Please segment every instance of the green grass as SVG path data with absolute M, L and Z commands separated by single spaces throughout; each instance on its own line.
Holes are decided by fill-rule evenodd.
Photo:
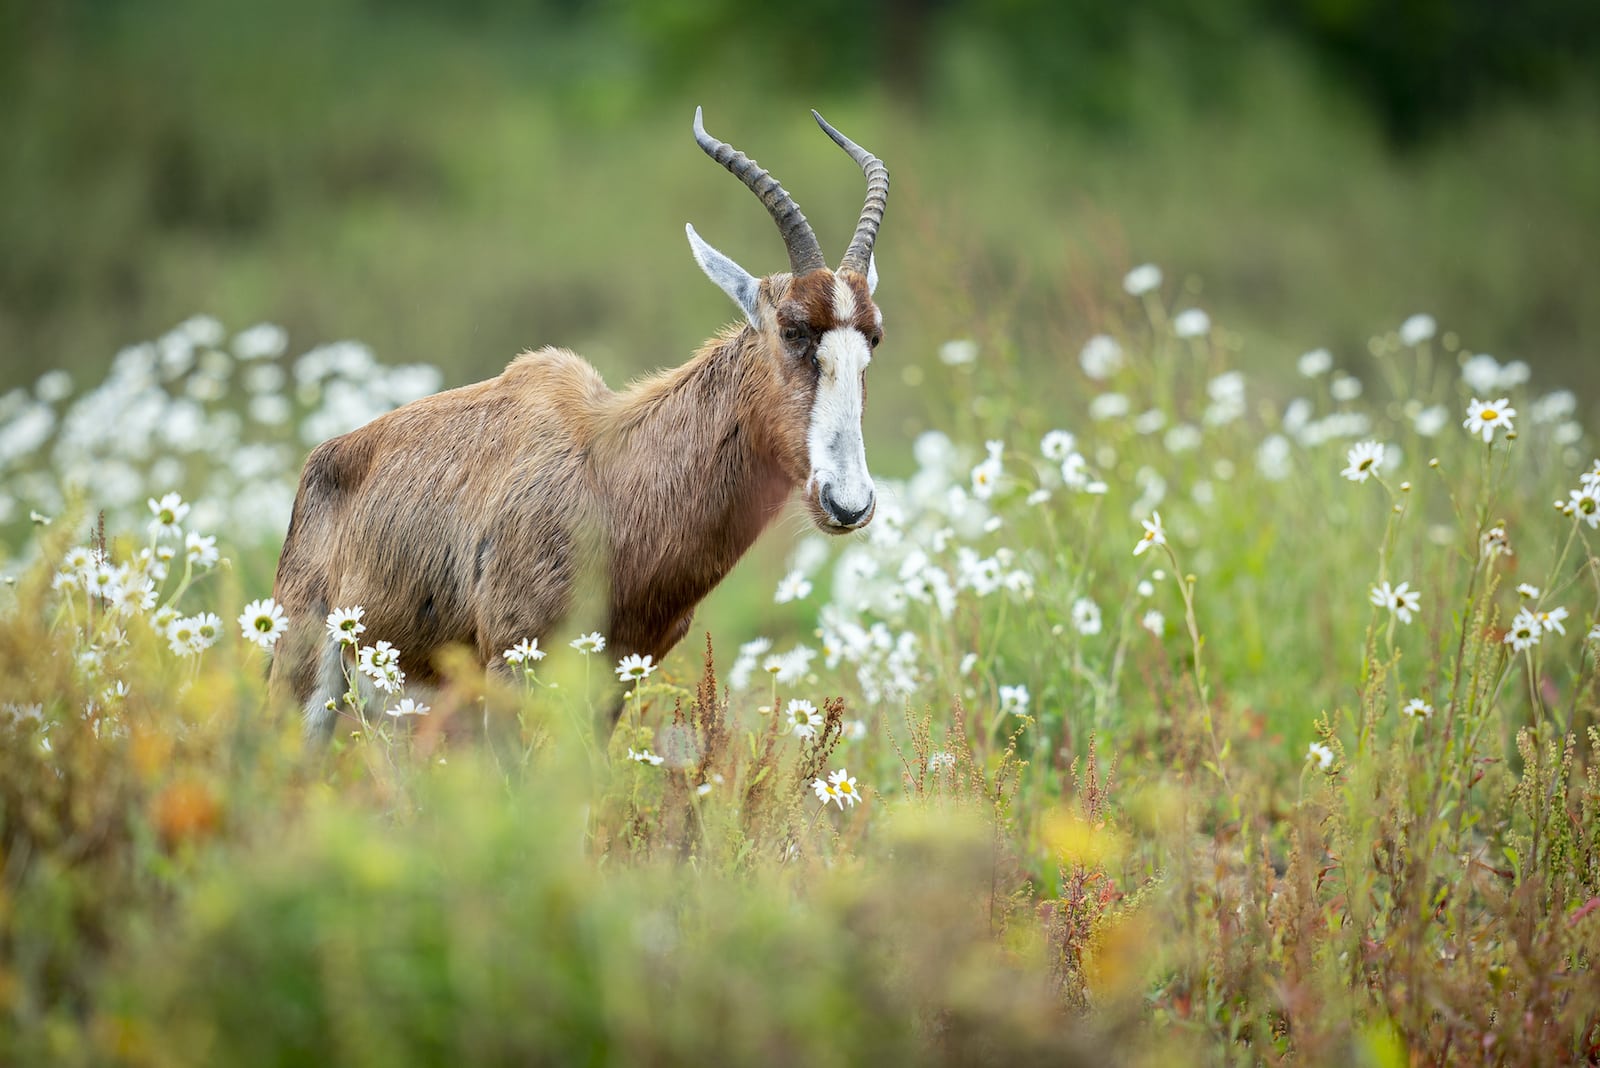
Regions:
M 0 462 L 0 932 L 0 1063 L 149 1065 L 287 1063 L 1575 1063 L 1600 1049 L 1600 748 L 1596 672 L 1600 577 L 1594 529 L 1553 509 L 1593 461 L 1599 160 L 1593 100 L 1482 115 L 1404 156 L 1270 40 L 1241 46 L 1231 100 L 1193 100 L 1155 54 L 1118 91 L 1123 122 L 1081 126 L 1009 98 L 983 55 L 951 51 L 928 99 L 729 92 L 711 76 L 660 90 L 616 41 L 486 42 L 398 10 L 376 22 L 333 5 L 298 22 L 224 8 L 111 20 L 91 34 L 40 35 L 7 73 L 0 159 L 0 389 L 66 367 L 81 395 L 46 407 L 64 417 L 120 347 L 206 310 L 236 328 L 265 318 L 289 327 L 289 349 L 259 361 L 217 360 L 227 336 L 177 346 L 200 366 L 104 386 L 111 440 L 78 455 L 70 428 Z M 884 505 L 867 535 L 833 543 L 804 601 L 775 605 L 777 579 L 808 557 L 804 520 L 785 515 L 702 607 L 691 637 L 637 693 L 605 753 L 577 726 L 615 695 L 608 655 L 581 658 L 560 634 L 519 690 L 489 693 L 462 672 L 424 718 L 394 719 L 370 702 L 324 753 L 303 751 L 294 711 L 267 702 L 264 654 L 240 638 L 233 617 L 269 590 L 284 522 L 274 512 L 309 446 L 296 430 L 338 387 L 294 388 L 300 354 L 325 339 L 361 337 L 385 364 L 430 363 L 450 386 L 495 373 L 516 350 L 552 342 L 584 352 L 612 383 L 683 357 L 734 313 L 686 256 L 684 221 L 758 273 L 781 263 L 761 209 L 690 143 L 695 103 L 713 130 L 774 168 L 834 249 L 860 206 L 860 177 L 809 123 L 811 105 L 889 161 L 895 185 L 880 247 L 887 340 L 874 360 L 865 430 Z M 119 619 L 51 578 L 103 509 L 112 561 L 130 565 L 150 542 L 144 500 L 175 489 L 196 504 L 188 525 L 219 536 L 226 564 L 164 579 L 160 602 L 221 617 L 223 637 L 200 655 L 177 655 L 148 610 Z M 959 586 L 964 550 L 1029 579 L 985 595 L 966 584 L 945 612 L 905 591 L 910 548 Z M 823 651 L 797 678 L 777 680 L 739 647 L 757 637 Z M 1067 490 L 1040 444 L 1067 429 L 1104 495 Z M 1503 638 L 1521 607 L 1568 609 L 1565 629 L 1518 653 Z M 1353 400 L 1295 371 L 1298 354 L 1323 345 L 1364 388 Z M 1519 412 L 1488 447 L 1460 427 L 1469 400 L 1504 396 Z M 1482 350 L 1531 363 L 1531 381 L 1472 387 L 1461 371 Z M 288 425 L 252 420 L 248 375 L 279 367 Z M 1079 349 L 1102 330 L 1120 342 L 1126 366 L 1104 382 L 1081 373 Z M 1380 482 L 1342 479 L 1347 447 L 1366 438 L 1391 446 Z M 1373 585 L 1406 581 L 1422 593 L 1411 624 L 1368 602 Z M 1002 442 L 998 489 L 974 504 L 971 479 L 990 439 Z M 1213 382 L 1242 370 L 1244 407 L 1207 422 Z M 1169 276 L 1157 294 L 1130 299 L 1118 280 L 1149 258 Z M 812 782 L 848 768 L 860 804 L 822 803 Z M 1396 327 L 1424 309 L 1444 326 L 1421 345 L 1401 344 Z M 163 439 L 189 396 L 206 430 L 179 446 Z M 1142 521 L 1159 509 L 1171 545 L 1135 557 Z M 1179 340 L 1170 322 L 1186 306 L 1209 312 L 1209 335 Z M 794 699 L 823 710 L 817 738 L 785 730 Z M 1365 427 L 1316 433 L 1294 414 L 1300 396 L 1315 421 L 1359 415 Z M 978 361 L 949 367 L 937 355 L 949 338 L 975 339 Z M 1537 414 L 1548 391 L 1576 388 L 1573 414 Z M 31 401 L 0 396 L 0 443 Z M 1113 391 L 1128 398 L 1128 416 L 1090 417 Z M 138 432 L 128 412 L 139 397 L 163 418 Z M 1201 427 L 1197 448 L 1169 447 L 1174 425 Z M 1446 413 L 1435 435 L 1416 422 L 1435 403 Z M 247 468 L 246 443 L 283 451 Z M 1482 550 L 1500 524 L 1514 553 Z M 1282 436 L 1281 479 L 1261 457 Z
M 1244 376 L 1242 407 L 1217 377 L 1257 357 L 1237 334 L 1174 337 L 1171 314 L 1193 300 L 1168 288 L 1106 304 L 1126 362 L 1104 382 L 1078 374 L 1073 348 L 1047 353 L 1085 396 L 1121 392 L 1131 414 L 1070 424 L 1099 494 L 1066 487 L 1040 440 L 1062 422 L 1021 341 L 991 331 L 978 364 L 918 363 L 951 440 L 919 442 L 915 476 L 887 487 L 874 525 L 810 570 L 817 589 L 801 603 L 771 606 L 767 572 L 741 566 L 708 640 L 691 640 L 634 693 L 606 753 L 583 726 L 614 691 L 608 655 L 580 656 L 557 634 L 518 690 L 485 692 L 472 670 L 455 674 L 424 717 L 387 717 L 375 696 L 350 709 L 328 753 L 302 751 L 295 713 L 266 702 L 263 653 L 240 638 L 231 619 L 265 587 L 273 547 L 234 546 L 227 570 L 173 569 L 160 597 L 185 613 L 213 606 L 225 622 L 215 646 L 180 656 L 143 609 L 116 619 L 55 571 L 90 525 L 69 510 L 38 530 L 38 562 L 20 569 L 0 627 L 0 669 L 9 687 L 0 754 L 0 1057 L 20 1063 L 738 1062 L 1299 1063 L 1582 1062 L 1600 1041 L 1594 956 L 1600 936 L 1600 759 L 1594 626 L 1600 611 L 1600 558 L 1585 518 L 1553 510 L 1591 466 L 1592 447 L 1530 387 L 1510 387 L 1516 430 L 1485 443 L 1460 427 L 1472 390 L 1449 332 L 1410 345 L 1380 331 L 1362 398 L 1334 400 L 1327 379 L 1304 382 L 1314 429 L 1285 413 L 1260 375 Z M 823 650 L 804 670 L 730 686 L 737 645 L 761 633 Z M 1318 422 L 1333 414 L 1390 446 L 1377 479 L 1341 478 L 1352 437 Z M 1570 613 L 1526 652 L 1504 640 L 1517 611 Z M 1411 623 L 1368 601 L 1374 584 L 1407 581 L 1421 594 Z M 150 538 L 133 510 L 107 531 L 112 560 L 127 563 Z M 861 803 L 823 802 L 812 783 L 848 768 Z M 946 613 L 904 579 L 937 571 L 955 588 Z M 985 437 L 1001 442 L 994 493 L 974 494 Z M 969 577 L 984 559 L 1027 577 L 987 593 Z M 795 698 L 822 710 L 818 734 L 802 739 L 787 728 Z M 1444 405 L 1443 426 L 1425 434 L 1404 402 Z M 1133 553 L 1155 509 L 1168 542 Z M 1272 435 L 1284 435 L 1283 470 L 1259 459 Z M 777 530 L 766 538 L 775 557 L 795 543 Z M 1421 721 L 1401 711 L 1415 697 L 1433 708 Z M 1143 433 L 1136 416 L 1152 410 L 1166 426 Z M 1514 552 L 1484 548 L 1501 525 Z M 1201 426 L 1196 448 L 1167 431 Z

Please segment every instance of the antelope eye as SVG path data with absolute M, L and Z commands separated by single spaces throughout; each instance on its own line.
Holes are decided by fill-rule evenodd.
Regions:
M 784 341 L 791 343 L 796 343 L 802 340 L 806 334 L 804 328 L 797 326 L 786 326 L 781 333 Z
M 870 347 L 874 349 L 879 345 L 882 339 L 882 333 L 876 333 L 870 338 L 869 343 Z

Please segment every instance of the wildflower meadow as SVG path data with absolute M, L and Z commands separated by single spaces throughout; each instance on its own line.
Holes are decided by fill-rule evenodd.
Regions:
M 362 604 L 333 605 L 325 641 L 341 647 L 348 684 L 328 746 L 303 741 L 300 711 L 268 699 L 266 669 L 286 623 L 271 583 L 302 460 L 313 445 L 446 384 L 433 366 L 389 366 L 355 341 L 301 349 L 271 323 L 234 331 L 203 315 L 115 355 L 98 384 L 55 371 L 0 398 L 0 527 L 6 531 L 0 644 L 0 1063 L 30 1065 L 844 1063 L 1541 1065 L 1600 1061 L 1600 453 L 1572 394 L 1528 364 L 1480 353 L 1428 314 L 1375 330 L 1363 352 L 1253 352 L 1148 263 L 1107 286 L 1105 331 L 1025 360 L 1008 337 L 954 338 L 932 352 L 882 350 L 872 375 L 915 367 L 928 384 L 930 423 L 900 454 L 873 449 L 879 510 L 861 534 L 833 540 L 782 521 L 767 533 L 789 556 L 780 580 L 742 587 L 747 630 L 697 628 L 665 661 L 613 655 L 602 632 L 529 635 L 503 653 L 509 681 L 445 663 L 441 687 L 409 690 L 394 645 L 368 630 Z M 609 738 L 593 726 L 613 706 L 621 717 Z

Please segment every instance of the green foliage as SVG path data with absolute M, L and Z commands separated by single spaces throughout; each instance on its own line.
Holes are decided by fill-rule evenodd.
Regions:
M 0 35 L 0 218 L 0 387 L 25 384 L 48 366 L 96 375 L 101 354 L 205 309 L 241 325 L 264 315 L 306 343 L 361 336 L 387 361 L 439 363 L 452 384 L 489 376 L 521 349 L 556 343 L 589 355 L 612 381 L 678 361 L 731 314 L 726 300 L 696 275 L 681 238 L 686 220 L 758 273 L 783 263 L 762 213 L 692 147 L 686 128 L 698 102 L 713 130 L 774 168 L 836 251 L 860 202 L 859 176 L 821 141 L 804 108 L 815 106 L 890 162 L 896 188 L 881 249 L 890 352 L 917 353 L 962 332 L 1010 337 L 1043 373 L 1047 354 L 1095 329 L 1103 280 L 1155 251 L 1208 293 L 1270 368 L 1290 341 L 1359 345 L 1369 324 L 1406 314 L 1412 301 L 1441 310 L 1489 351 L 1534 356 L 1592 395 L 1590 338 L 1600 333 L 1593 250 L 1600 168 L 1592 94 L 1553 92 L 1542 111 L 1487 105 L 1400 158 L 1354 98 L 1376 80 L 1322 80 L 1301 50 L 1260 29 L 1260 2 L 1216 5 L 814 5 L 735 10 L 725 3 L 576 5 L 290 3 L 8 5 Z M 1396 36 L 1387 6 L 1319 4 L 1304 9 L 1304 19 L 1362 33 L 1395 69 L 1461 106 L 1479 107 L 1470 85 L 1488 55 L 1427 32 Z M 875 392 L 886 444 L 928 414 L 910 386 Z M 1578 51 L 1585 37 L 1521 16 L 1497 41 L 1531 26 Z M 1423 5 L 1415 14 L 1448 20 L 1476 4 Z

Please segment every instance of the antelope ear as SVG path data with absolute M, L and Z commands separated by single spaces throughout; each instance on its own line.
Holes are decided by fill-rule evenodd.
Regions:
M 710 279 L 730 297 L 743 311 L 748 321 L 759 328 L 756 309 L 756 302 L 759 285 L 758 280 L 734 261 L 705 242 L 690 223 L 685 229 L 695 261 Z
M 874 294 L 878 284 L 878 273 L 875 260 L 875 253 L 869 255 L 869 260 L 866 278 L 867 284 L 869 291 L 869 296 Z

